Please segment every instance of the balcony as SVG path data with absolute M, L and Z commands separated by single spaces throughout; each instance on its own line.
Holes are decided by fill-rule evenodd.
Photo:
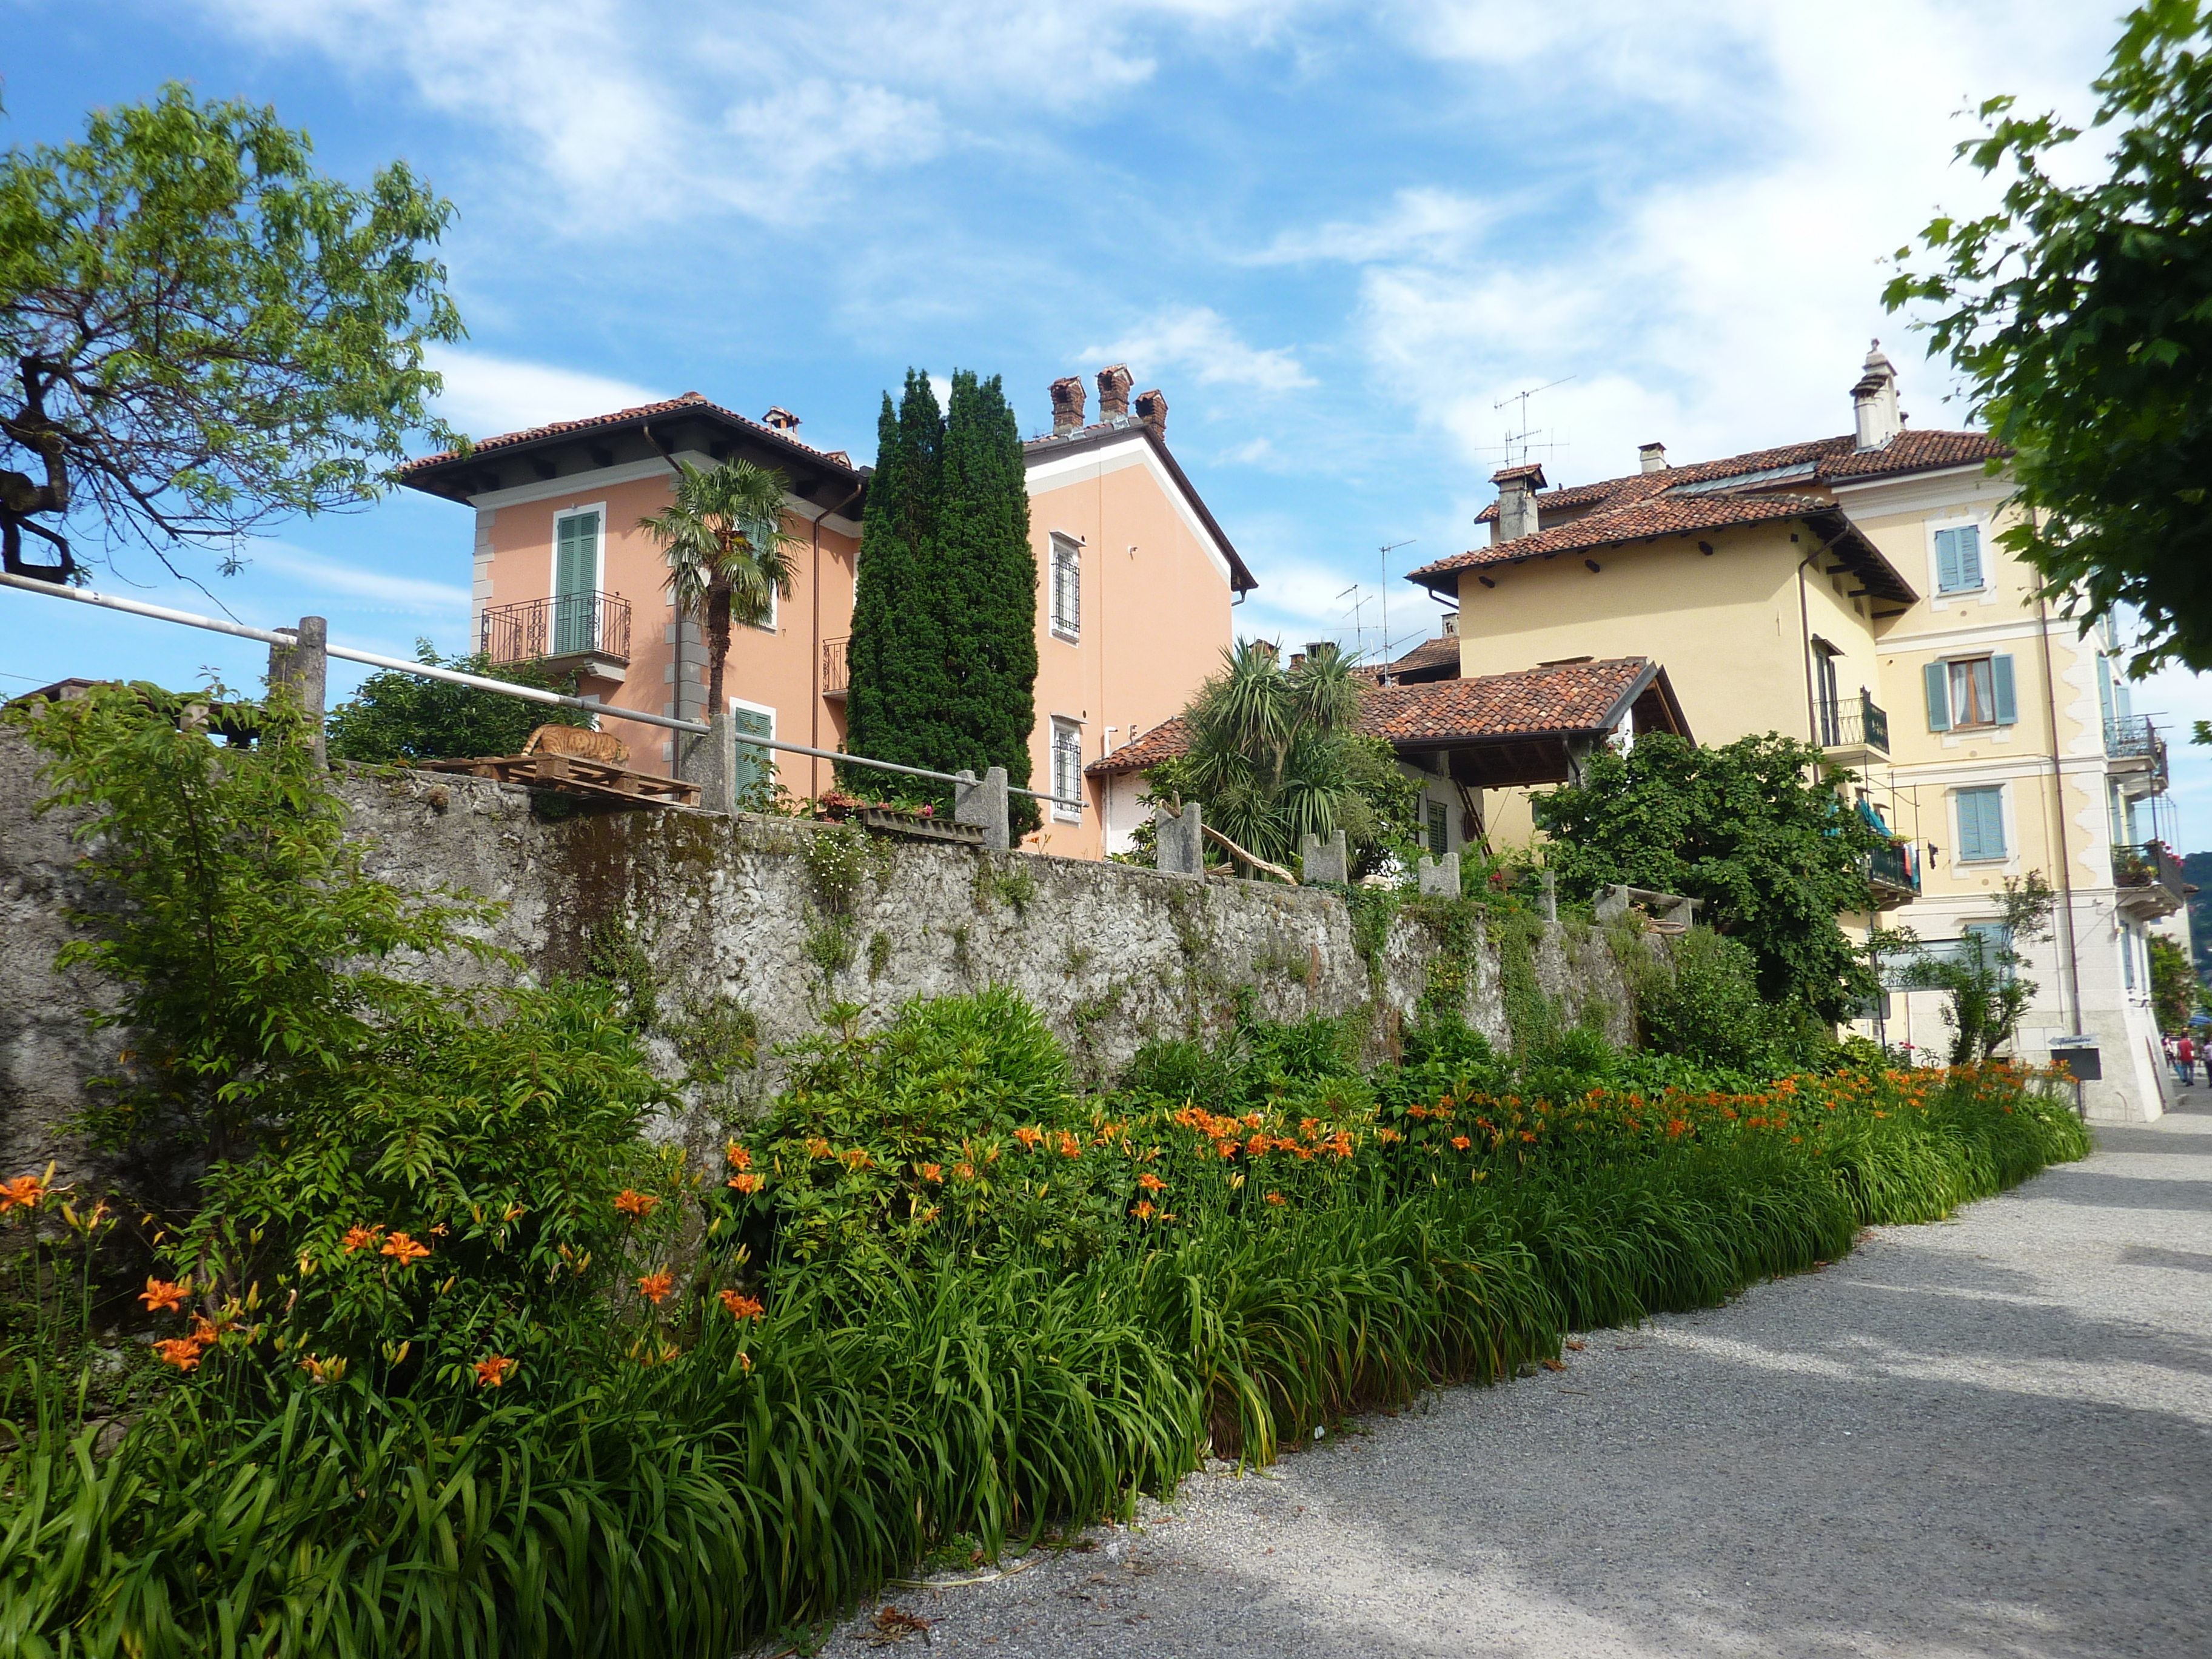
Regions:
M 821 696 L 826 699 L 843 701 L 847 696 L 848 689 L 848 666 L 847 649 L 849 635 L 822 641 L 821 683 Z
M 1911 902 L 1921 894 L 1917 843 L 1892 843 L 1874 850 L 1869 855 L 1866 872 L 1877 912 L 1895 909 Z
M 2113 877 L 2120 908 L 2132 915 L 2148 920 L 2172 914 L 2184 907 L 2188 889 L 2179 861 L 2161 842 L 2154 841 L 2133 846 L 2116 845 L 2112 849 Z
M 631 607 L 628 599 L 602 592 L 586 592 L 485 608 L 482 615 L 479 649 L 496 664 L 541 661 L 556 674 L 574 673 L 620 682 L 629 661 Z
M 2105 724 L 2105 750 L 2113 780 L 2131 799 L 2164 793 L 2169 781 L 2166 744 L 2148 716 L 2118 716 Z
M 1820 710 L 1820 744 L 1830 762 L 1857 770 L 1875 761 L 1886 760 L 1889 753 L 1889 731 L 1887 713 L 1863 692 L 1860 696 L 1822 707 Z

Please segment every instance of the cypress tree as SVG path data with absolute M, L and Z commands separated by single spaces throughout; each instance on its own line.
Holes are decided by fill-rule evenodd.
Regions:
M 1010 784 L 1026 787 L 1032 775 L 1029 742 L 1035 719 L 1036 576 L 1019 431 L 1000 380 L 956 371 L 948 409 L 942 416 L 927 375 L 910 370 L 896 412 L 887 394 L 879 422 L 879 448 L 865 516 L 850 642 L 847 750 L 943 772 L 1006 767 Z M 1025 834 L 1040 822 L 1036 801 L 1018 795 L 1009 804 L 1013 832 Z M 880 793 L 893 775 L 844 768 L 848 789 Z M 898 788 L 949 805 L 950 789 L 905 779 Z
M 896 763 L 946 770 L 939 764 L 934 711 L 943 699 L 940 676 L 944 654 L 940 617 L 925 571 L 941 459 L 942 419 L 927 374 L 909 370 L 897 410 L 886 392 L 879 418 L 878 457 L 865 507 L 848 656 L 847 750 Z M 855 793 L 881 794 L 897 775 L 840 766 L 842 786 Z
M 943 598 L 946 696 L 943 718 L 957 734 L 953 769 L 1005 766 L 1011 786 L 1028 787 L 1031 774 L 1030 740 L 1035 720 L 1033 690 L 1038 666 L 1036 623 L 1037 575 L 1031 544 L 1024 465 L 1018 428 L 998 376 L 983 382 L 972 372 L 956 371 L 949 404 L 930 568 L 934 588 Z M 1010 799 L 1011 824 L 1017 836 L 1037 827 L 1038 802 L 1017 795 Z

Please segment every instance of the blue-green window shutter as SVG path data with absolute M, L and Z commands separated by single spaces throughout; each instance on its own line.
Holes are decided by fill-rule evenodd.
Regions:
M 1994 719 L 1998 725 L 2008 725 L 2018 722 L 2014 683 L 2014 657 L 2008 653 L 1998 653 L 1991 658 L 1994 695 Z
M 1948 697 L 1948 665 L 1939 661 L 1927 665 L 1923 670 L 1929 725 L 1930 731 L 1942 732 L 1950 730 L 1952 726 Z
M 600 516 L 595 512 L 572 514 L 556 521 L 556 586 L 551 647 L 556 655 L 592 648 L 592 596 L 596 586 Z
M 2112 668 L 2110 658 L 2100 653 L 2097 658 L 2100 700 L 2104 729 L 2109 741 L 2115 725 L 2114 690 Z
M 2002 817 L 2002 797 L 2001 787 L 1959 791 L 1957 796 L 1960 838 L 1959 860 L 1965 861 L 1995 860 L 2006 855 Z
M 1948 592 L 1976 591 L 1984 586 L 1978 546 L 1978 527 L 1972 526 L 1936 532 L 1938 592 Z
M 738 740 L 735 749 L 735 789 L 739 795 L 775 775 L 770 750 L 744 742 L 745 737 L 774 737 L 774 718 L 771 713 L 739 707 L 734 709 L 732 720 Z

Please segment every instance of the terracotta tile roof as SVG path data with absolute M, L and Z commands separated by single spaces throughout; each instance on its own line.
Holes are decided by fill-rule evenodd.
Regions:
M 1684 465 L 1677 465 L 1540 492 L 1535 497 L 1540 516 L 1552 512 L 1636 500 L 1682 485 L 1810 464 L 1812 482 L 1903 474 L 1973 463 L 2008 453 L 2007 447 L 1978 432 L 1908 428 L 1882 447 L 1858 453 L 1854 434 L 1805 441 Z M 1495 521 L 1498 507 L 1494 501 L 1476 515 L 1478 524 Z
M 1597 732 L 1622 717 L 1633 693 L 1641 690 L 1653 667 L 1649 658 L 1630 658 L 1557 665 L 1507 673 L 1375 690 L 1364 696 L 1358 728 L 1364 734 L 1404 744 L 1471 742 L 1542 734 Z
M 1387 665 L 1383 672 L 1392 677 L 1448 666 L 1456 673 L 1460 661 L 1460 642 L 1456 636 L 1447 635 L 1425 641 L 1395 660 Z
M 1412 580 L 1466 568 L 1523 562 L 1529 559 L 1601 549 L 1613 544 L 1672 534 L 1684 534 L 1834 513 L 1833 504 L 1818 497 L 1771 492 L 1753 495 L 1719 492 L 1684 498 L 1660 492 L 1594 512 L 1548 530 L 1451 556 L 1409 574 Z
M 471 456 L 551 438 L 578 435 L 678 413 L 705 415 L 753 429 L 784 445 L 813 454 L 829 464 L 851 470 L 849 459 L 840 453 L 822 451 L 795 438 L 787 432 L 734 413 L 692 390 L 675 398 L 594 416 L 550 423 L 471 441 Z M 459 451 L 448 451 L 404 463 L 398 470 L 403 476 L 462 459 Z
M 1494 742 L 1537 736 L 1601 732 L 1625 718 L 1629 706 L 1661 673 L 1649 658 L 1629 658 L 1555 665 L 1509 673 L 1364 690 L 1358 730 L 1364 734 L 1413 747 Z M 1085 769 L 1087 776 L 1104 776 L 1142 771 L 1188 750 L 1188 726 L 1179 715 Z
M 1178 714 L 1085 768 L 1086 775 L 1101 776 L 1144 771 L 1162 762 L 1186 753 L 1189 743 L 1188 722 Z

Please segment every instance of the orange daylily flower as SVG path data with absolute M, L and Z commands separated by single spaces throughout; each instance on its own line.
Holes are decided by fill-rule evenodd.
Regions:
M 384 1231 L 382 1226 L 370 1227 L 356 1226 L 349 1230 L 342 1243 L 343 1252 L 349 1254 L 360 1248 L 373 1248 L 380 1243 Z
M 760 1191 L 765 1186 L 765 1177 L 753 1173 L 740 1173 L 730 1178 L 726 1185 L 742 1194 L 749 1195 Z
M 0 1185 L 0 1214 L 19 1206 L 35 1209 L 45 1196 L 47 1183 L 36 1175 L 25 1175 Z
M 1269 1191 L 1265 1195 L 1266 1202 L 1277 1206 L 1285 1205 L 1287 1201 L 1284 1195 L 1278 1191 Z
M 1038 1127 L 1025 1126 L 1014 1130 L 1015 1138 L 1026 1148 L 1033 1148 L 1043 1139 L 1043 1132 Z
M 1148 1192 L 1158 1192 L 1164 1189 L 1166 1182 L 1149 1170 L 1138 1176 L 1137 1184 Z
M 383 1245 L 380 1253 L 392 1257 L 404 1267 L 428 1256 L 432 1253 L 430 1248 L 416 1241 L 404 1231 L 394 1231 Z
M 200 1362 L 204 1346 L 192 1337 L 159 1340 L 151 1346 L 162 1360 L 183 1371 L 189 1372 L 196 1369 Z
M 1076 1136 L 1070 1133 L 1062 1130 L 1058 1136 L 1058 1149 L 1064 1157 L 1073 1159 L 1080 1158 L 1082 1151 L 1082 1143 Z
M 924 1181 L 933 1183 L 942 1182 L 942 1170 L 939 1164 L 933 1163 L 926 1163 L 921 1165 L 921 1176 Z
M 509 1372 L 519 1363 L 513 1358 L 495 1353 L 475 1364 L 474 1368 L 479 1387 L 498 1388 L 502 1386 Z
M 665 1299 L 672 1287 L 672 1274 L 668 1268 L 665 1267 L 653 1273 L 638 1279 L 636 1282 L 640 1294 L 657 1305 Z
M 657 1207 L 660 1200 L 657 1195 L 643 1194 L 627 1188 L 614 1200 L 614 1206 L 618 1212 L 639 1220 L 647 1218 Z
M 810 1137 L 805 1143 L 805 1149 L 809 1157 L 816 1158 L 826 1158 L 835 1155 L 828 1140 L 819 1137 Z
M 719 1299 L 733 1317 L 739 1321 L 762 1317 L 764 1313 L 763 1304 L 759 1300 L 730 1288 L 719 1291 Z
M 1131 1213 L 1139 1220 L 1148 1220 L 1158 1212 L 1156 1208 L 1149 1200 L 1140 1200 L 1133 1208 Z
M 147 1281 L 147 1289 L 138 1296 L 150 1312 L 179 1309 L 190 1294 L 189 1281 L 182 1283 L 162 1281 L 149 1276 Z
M 1450 1143 L 1455 1148 L 1462 1151 L 1468 1150 L 1471 1144 L 1469 1137 L 1464 1134 L 1461 1134 L 1453 1137 Z
M 728 1164 L 736 1170 L 744 1170 L 751 1168 L 752 1156 L 750 1151 L 732 1141 L 726 1148 L 726 1155 Z

